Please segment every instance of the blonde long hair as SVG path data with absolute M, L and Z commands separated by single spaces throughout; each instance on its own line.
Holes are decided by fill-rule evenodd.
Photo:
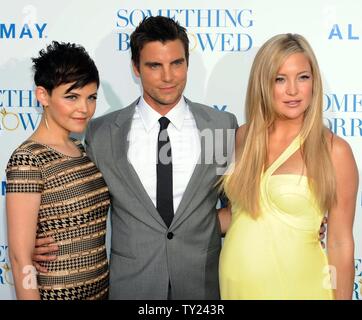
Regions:
M 259 215 L 259 209 L 260 179 L 267 160 L 268 130 L 272 125 L 276 117 L 276 113 L 273 106 L 273 90 L 277 73 L 286 58 L 295 53 L 303 53 L 309 60 L 313 77 L 313 95 L 311 103 L 305 112 L 303 125 L 300 134 L 303 142 L 302 151 L 302 157 L 307 169 L 308 181 L 322 210 L 328 210 L 336 200 L 336 187 L 334 170 L 327 141 L 327 134 L 328 130 L 323 124 L 323 114 L 322 110 L 323 100 L 323 92 L 320 72 L 316 58 L 311 47 L 303 36 L 296 34 L 280 34 L 269 39 L 259 50 L 253 62 L 249 79 L 246 100 L 246 129 L 241 144 L 237 147 L 236 162 L 232 173 L 223 177 L 221 185 L 232 204 L 256 217 Z

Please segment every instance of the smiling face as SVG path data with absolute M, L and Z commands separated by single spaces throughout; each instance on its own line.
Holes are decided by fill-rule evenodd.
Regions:
M 183 93 L 186 84 L 187 76 L 187 64 L 184 47 L 181 40 L 172 40 L 164 43 L 157 41 L 153 41 L 145 44 L 140 53 L 139 69 L 133 64 L 134 73 L 141 79 L 143 90 L 143 96 L 146 102 L 154 109 L 161 114 L 164 115 L 178 103 Z
M 36 90 L 37 97 L 39 101 L 44 107 L 46 114 L 46 118 L 50 129 L 57 132 L 67 134 L 71 132 L 80 133 L 84 131 L 87 124 L 95 112 L 97 93 L 97 83 L 90 83 L 80 88 L 73 89 L 68 92 L 73 83 L 67 83 L 55 87 L 50 94 L 42 87 L 37 87 Z
M 313 90 L 313 77 L 311 67 L 308 58 L 302 53 L 294 53 L 287 58 L 279 69 L 274 83 L 273 92 L 274 108 L 279 118 L 284 119 L 303 121 L 304 113 L 309 106 L 312 100 Z

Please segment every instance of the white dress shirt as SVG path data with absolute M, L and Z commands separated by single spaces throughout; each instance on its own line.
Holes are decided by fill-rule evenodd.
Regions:
M 173 204 L 175 214 L 180 203 L 185 190 L 192 175 L 200 155 L 200 137 L 193 114 L 191 112 L 184 98 L 181 98 L 178 104 L 174 107 L 165 115 L 170 121 L 167 131 L 170 139 L 172 154 L 173 190 Z M 160 126 L 158 121 L 162 116 L 148 105 L 142 97 L 136 107 L 131 126 L 128 139 L 129 139 L 128 159 L 134 168 L 151 200 L 156 208 L 156 198 L 157 176 L 156 168 L 157 156 L 157 143 L 159 130 Z

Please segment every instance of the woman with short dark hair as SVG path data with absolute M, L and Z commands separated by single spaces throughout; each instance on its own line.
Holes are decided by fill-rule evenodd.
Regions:
M 37 99 L 43 107 L 43 113 L 41 121 L 35 132 L 13 152 L 7 166 L 7 187 L 6 204 L 8 228 L 9 252 L 18 299 L 40 299 L 47 300 L 80 299 L 107 299 L 109 277 L 105 241 L 107 212 L 110 202 L 108 189 L 100 172 L 87 156 L 80 141 L 70 138 L 70 132 L 82 133 L 95 111 L 99 77 L 97 67 L 83 47 L 75 44 L 54 42 L 44 50 L 40 50 L 38 58 L 33 58 L 35 89 Z M 32 260 L 36 238 L 44 238 L 52 236 L 58 247 L 56 260 L 49 256 L 49 260 L 41 263 L 41 268 L 46 268 L 48 272 L 40 272 L 37 276 Z

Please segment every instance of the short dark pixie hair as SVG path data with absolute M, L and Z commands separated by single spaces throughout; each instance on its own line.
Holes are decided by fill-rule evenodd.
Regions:
M 132 56 L 132 61 L 139 70 L 140 57 L 140 53 L 146 43 L 157 41 L 164 43 L 168 41 L 181 40 L 184 47 L 186 60 L 188 65 L 189 59 L 189 40 L 186 31 L 186 29 L 177 22 L 170 18 L 165 17 L 161 16 L 153 16 L 149 17 L 145 17 L 137 27 L 131 35 L 130 40 L 130 44 Z
M 54 88 L 60 85 L 68 83 L 75 83 L 66 91 L 70 91 L 76 88 L 81 88 L 90 83 L 96 83 L 99 88 L 99 74 L 96 65 L 84 48 L 80 45 L 72 43 L 68 43 L 53 41 L 50 45 L 40 51 L 38 57 L 32 58 L 34 74 L 34 81 L 36 85 L 44 87 L 50 95 Z

